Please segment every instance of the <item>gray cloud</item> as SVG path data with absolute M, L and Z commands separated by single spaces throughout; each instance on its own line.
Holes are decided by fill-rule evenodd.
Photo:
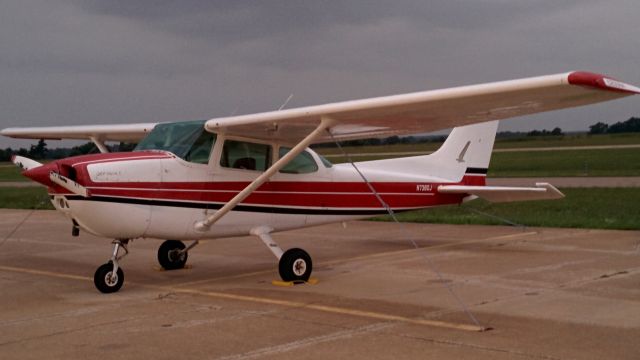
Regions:
M 224 115 L 234 112 L 244 113 L 274 109 L 291 93 L 296 94 L 289 106 L 303 105 L 530 76 L 580 69 L 607 73 L 631 83 L 640 84 L 640 76 L 635 69 L 640 53 L 640 39 L 636 33 L 638 7 L 635 0 L 540 1 L 492 0 L 327 2 L 323 1 L 161 1 L 29 0 L 0 3 L 0 127 L 186 120 Z M 527 129 L 559 126 L 570 130 L 583 129 L 597 121 L 616 122 L 640 113 L 636 98 L 580 109 L 563 111 L 505 122 L 502 129 Z M 19 143 L 2 138 L 0 146 Z

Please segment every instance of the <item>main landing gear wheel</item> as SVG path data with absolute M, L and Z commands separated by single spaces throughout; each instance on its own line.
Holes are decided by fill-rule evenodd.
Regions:
M 167 240 L 159 247 L 157 255 L 158 260 L 161 266 L 166 270 L 172 270 L 184 268 L 188 258 L 188 252 L 184 249 L 186 248 L 185 244 L 180 241 L 176 240 Z
M 118 267 L 116 272 L 113 271 L 114 267 L 113 262 L 109 261 L 109 262 L 100 266 L 96 271 L 94 275 L 94 283 L 96 287 L 100 292 L 105 293 L 110 293 L 117 292 L 122 286 L 124 282 L 124 274 L 121 268 Z
M 304 250 L 297 248 L 292 248 L 283 253 L 279 261 L 279 273 L 283 281 L 304 282 L 308 281 L 312 271 L 312 263 L 310 255 Z

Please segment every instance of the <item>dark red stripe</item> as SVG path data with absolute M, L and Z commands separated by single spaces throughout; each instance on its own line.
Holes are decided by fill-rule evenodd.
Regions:
M 382 206 L 376 196 L 370 193 L 307 194 L 267 193 L 253 193 L 242 202 L 244 204 L 282 206 L 319 207 L 352 208 L 369 208 Z M 141 190 L 101 189 L 91 189 L 92 196 L 103 196 L 166 200 L 177 201 L 199 201 L 221 203 L 226 203 L 234 197 L 238 192 L 188 192 L 176 190 L 151 190 L 147 191 Z M 462 199 L 460 195 L 438 194 L 415 193 L 403 194 L 379 194 L 390 207 L 416 207 L 431 206 L 446 203 L 455 203 Z

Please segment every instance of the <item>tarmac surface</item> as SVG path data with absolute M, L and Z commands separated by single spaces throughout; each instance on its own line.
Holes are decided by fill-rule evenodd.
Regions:
M 258 238 L 244 237 L 203 242 L 190 253 L 188 269 L 162 272 L 155 258 L 160 241 L 136 240 L 129 247 L 131 254 L 122 261 L 126 280 L 120 293 L 101 295 L 92 284 L 93 271 L 111 255 L 111 241 L 82 233 L 76 238 L 70 236 L 71 224 L 63 216 L 52 211 L 0 210 L 0 359 L 283 359 L 604 359 L 640 359 L 640 231 L 616 231 L 485 226 L 465 226 L 355 222 L 297 230 L 273 235 L 283 248 L 302 247 L 313 255 L 316 283 L 282 288 L 270 283 L 278 278 L 275 259 Z M 463 302 L 478 323 L 463 311 Z M 407 238 L 417 242 L 417 251 Z

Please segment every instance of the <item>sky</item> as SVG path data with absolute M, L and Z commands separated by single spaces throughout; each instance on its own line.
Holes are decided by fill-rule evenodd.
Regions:
M 640 5 L 637 0 L 495 0 L 293 1 L 135 0 L 0 0 L 0 127 L 153 122 L 188 120 L 275 110 L 293 93 L 287 108 L 534 76 L 581 70 L 602 73 L 635 85 L 640 85 Z M 597 121 L 613 123 L 640 115 L 640 99 L 633 97 L 602 104 L 503 121 L 499 130 L 519 131 L 559 127 L 566 131 L 586 130 Z M 15 140 L 0 137 L 0 147 L 26 147 L 35 141 Z M 56 147 L 58 143 L 50 140 L 49 147 Z

